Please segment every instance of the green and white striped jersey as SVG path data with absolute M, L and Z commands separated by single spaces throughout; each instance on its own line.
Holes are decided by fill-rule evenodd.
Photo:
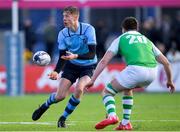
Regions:
M 115 54 L 121 54 L 124 58 L 127 65 L 135 65 L 149 67 L 156 67 L 157 63 L 155 57 L 161 54 L 162 54 L 152 42 L 146 37 L 140 33 L 136 31 L 129 31 L 127 32 L 126 32 L 114 40 L 108 50 L 108 51 L 112 51 Z

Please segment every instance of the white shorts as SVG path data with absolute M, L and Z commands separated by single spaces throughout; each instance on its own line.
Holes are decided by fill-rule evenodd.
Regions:
M 126 88 L 131 88 L 140 87 L 144 86 L 142 87 L 147 87 L 155 78 L 157 74 L 157 69 L 156 67 L 154 68 L 139 66 L 129 65 L 131 66 L 127 66 L 125 69 L 115 76 L 115 78 L 119 83 L 121 85 Z

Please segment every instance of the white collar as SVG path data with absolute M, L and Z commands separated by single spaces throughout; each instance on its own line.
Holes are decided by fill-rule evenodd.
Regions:
M 141 34 L 137 31 L 131 30 L 132 31 L 128 31 L 125 33 L 132 34 Z

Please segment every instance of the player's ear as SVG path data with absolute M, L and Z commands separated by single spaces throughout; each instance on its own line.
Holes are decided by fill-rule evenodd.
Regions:
M 122 33 L 125 33 L 125 29 L 123 27 L 122 29 Z
M 74 16 L 72 16 L 76 19 L 74 20 L 77 20 L 79 19 L 79 15 L 74 14 Z

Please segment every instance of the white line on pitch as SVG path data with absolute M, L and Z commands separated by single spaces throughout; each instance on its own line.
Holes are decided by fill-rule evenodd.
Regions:
M 17 124 L 22 125 L 56 125 L 56 122 L 0 122 L 0 125 L 5 125 L 10 124 L 19 125 Z M 180 122 L 180 120 L 132 120 L 132 122 Z M 67 121 L 67 125 L 74 125 L 79 122 L 85 122 L 83 123 L 87 122 L 91 122 L 95 123 L 99 121 Z
M 132 122 L 180 122 L 180 120 L 132 120 Z
M 19 125 L 56 125 L 55 121 L 54 123 L 52 122 L 0 122 L 0 125 L 6 125 L 10 124 Z M 76 125 L 73 123 L 67 123 L 67 125 Z

